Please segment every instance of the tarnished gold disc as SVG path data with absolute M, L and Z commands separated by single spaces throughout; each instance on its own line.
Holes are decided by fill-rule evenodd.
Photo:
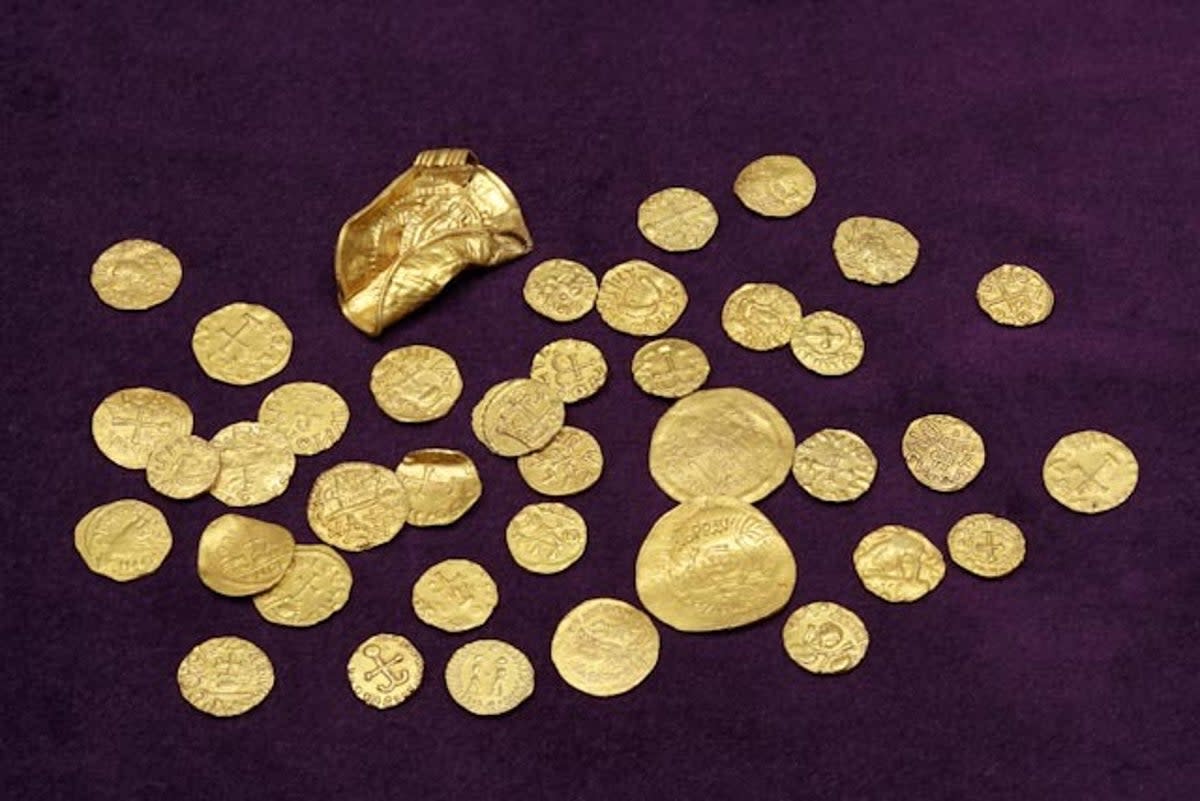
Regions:
M 586 315 L 594 306 L 598 290 L 597 278 L 585 265 L 566 259 L 556 258 L 544 261 L 535 266 L 528 275 L 523 290 L 523 296 L 527 304 L 536 312 L 554 321 L 567 322 L 579 319 Z
M 684 502 L 659 518 L 642 544 L 636 563 L 636 583 L 638 595 L 645 608 L 661 621 L 681 631 L 700 632 L 734 628 L 760 620 L 780 610 L 790 598 L 796 581 L 796 562 L 789 546 L 767 517 L 748 503 L 732 498 L 703 498 Z
M 670 399 L 681 398 L 699 389 L 706 381 L 710 372 L 710 365 L 703 351 L 695 344 L 687 340 L 676 338 L 665 338 L 652 341 L 644 345 L 635 353 L 632 363 L 632 372 L 635 383 L 647 394 Z
M 256 609 L 265 620 L 280 625 L 294 627 L 307 627 L 322 622 L 344 607 L 349 598 L 353 580 L 350 567 L 336 551 L 328 546 L 319 544 L 305 545 L 297 544 L 292 561 L 282 578 L 272 588 L 252 598 Z
M 215 482 L 220 470 L 220 453 L 209 442 L 195 435 L 183 435 L 162 443 L 151 452 L 146 468 L 147 483 L 159 493 L 167 497 L 180 500 L 194 498 L 209 491 Z
M 811 169 L 797 156 L 783 154 L 761 156 L 742 169 L 735 180 L 733 190 L 735 194 L 748 209 L 766 217 L 782 218 L 797 214 L 812 202 L 816 189 L 816 178 Z
M 687 306 L 688 298 L 684 285 L 673 275 L 644 260 L 630 260 L 617 265 L 606 272 L 601 280 L 596 306 L 603 321 L 616 331 L 638 336 L 656 336 L 662 334 L 678 320 Z
M 1044 278 L 1034 269 L 1021 265 L 1004 264 L 986 273 L 979 282 L 976 292 L 977 301 L 981 309 L 994 321 L 1002 325 L 1021 327 L 1034 325 L 1047 319 L 1054 307 L 1054 292 Z
M 877 469 L 877 459 L 867 443 L 855 433 L 844 429 L 827 428 L 816 432 L 798 445 L 794 455 L 792 473 L 798 484 L 812 497 L 829 502 L 849 502 L 861 497 L 873 483 Z
M 215 380 L 234 385 L 249 385 L 263 380 L 281 371 L 289 361 L 293 346 L 292 333 L 280 316 L 270 309 L 257 304 L 235 302 L 220 308 L 202 318 L 196 325 L 192 339 L 192 349 L 199 364 L 205 373 Z
M 782 636 L 785 649 L 789 656 L 796 664 L 814 674 L 834 674 L 846 672 L 857 666 L 865 657 L 869 642 L 868 632 L 860 617 L 849 609 L 834 602 L 818 601 L 805 604 L 792 613 L 784 625 Z
M 606 382 L 608 370 L 607 363 L 601 350 L 589 341 L 574 339 L 560 339 L 547 344 L 533 357 L 530 374 L 531 378 L 541 381 L 551 388 L 564 403 L 571 403 L 593 396 Z
M 249 596 L 266 591 L 278 583 L 292 563 L 295 545 L 291 532 L 283 526 L 236 514 L 225 514 L 212 521 L 203 531 L 199 540 L 197 566 L 200 579 L 207 587 L 220 594 L 233 597 Z
M 475 464 L 468 455 L 458 450 L 437 448 L 428 448 L 408 452 L 395 470 L 405 490 L 410 505 L 406 523 L 419 527 L 448 525 L 460 519 L 476 502 L 482 494 L 482 483 Z
M 563 426 L 551 441 L 540 450 L 521 456 L 518 460 L 518 468 L 521 475 L 530 487 L 541 494 L 551 496 L 563 496 L 575 494 L 586 490 L 598 481 L 603 469 L 603 455 L 598 441 L 588 432 L 572 426 Z
M 538 380 L 517 378 L 499 383 L 487 391 L 472 411 L 472 428 L 478 439 L 492 452 L 504 457 L 517 457 L 544 447 L 562 427 L 565 417 L 563 402 L 547 385 Z
M 592 696 L 609 697 L 627 692 L 643 682 L 657 664 L 660 644 L 659 635 L 650 617 L 632 605 L 614 598 L 594 598 L 582 602 L 567 613 L 558 624 L 551 641 L 551 659 L 563 680 L 575 689 Z
M 971 514 L 960 519 L 950 530 L 947 540 L 947 546 L 951 559 L 962 568 L 976 575 L 987 578 L 1001 577 L 1014 571 L 1024 559 L 1026 551 L 1025 539 L 1019 527 L 1007 519 L 989 514 Z
M 91 285 L 101 300 L 110 307 L 121 310 L 145 310 L 165 302 L 174 294 L 182 279 L 182 266 L 175 254 L 159 243 L 140 239 L 130 239 L 115 243 L 100 254 L 91 269 Z
M 346 551 L 362 551 L 382 545 L 394 539 L 406 522 L 410 507 L 405 489 L 396 473 L 382 466 L 364 462 L 343 462 L 323 471 L 314 482 L 308 499 L 307 514 L 310 527 L 322 541 Z
M 640 231 L 647 240 L 661 249 L 672 252 L 694 251 L 703 247 L 712 237 L 718 225 L 717 211 L 709 199 L 695 190 L 681 187 L 672 187 L 653 193 L 639 205 L 637 223 Z
M 506 542 L 512 558 L 522 568 L 537 574 L 554 574 L 564 570 L 576 562 L 583 554 L 587 544 L 587 529 L 585 521 L 577 511 L 562 503 L 549 502 L 526 505 L 511 520 L 506 529 Z
M 1131 496 L 1138 482 L 1139 466 L 1133 452 L 1120 440 L 1107 433 L 1095 430 L 1083 430 L 1062 437 L 1048 453 L 1043 466 L 1043 482 L 1050 495 L 1061 504 L 1074 511 L 1089 514 L 1104 512 L 1122 504 Z
M 501 715 L 514 709 L 531 696 L 534 690 L 534 668 L 524 653 L 507 642 L 495 639 L 481 639 L 466 644 L 456 650 L 449 659 L 445 671 L 446 686 L 453 700 L 469 712 L 483 716 Z
M 464 559 L 447 559 L 428 568 L 415 582 L 412 591 L 412 605 L 417 617 L 430 626 L 449 632 L 462 632 L 482 626 L 491 615 L 499 601 L 497 586 L 486 570 L 476 562 Z
M 75 546 L 89 570 L 119 582 L 125 582 L 156 572 L 172 547 L 172 534 L 166 519 L 160 511 L 149 504 L 133 499 L 122 499 L 93 508 L 77 524 L 74 531 Z
M 358 645 L 352 653 L 347 663 L 347 674 L 352 691 L 364 704 L 379 709 L 388 709 L 401 704 L 417 690 L 423 678 L 424 661 L 420 653 L 408 639 L 400 635 L 388 633 L 380 633 L 372 636 Z
M 932 414 L 915 419 L 908 425 L 902 440 L 902 454 L 911 473 L 921 484 L 940 492 L 953 492 L 963 489 L 978 475 L 984 465 L 986 456 L 983 439 L 971 426 L 959 418 L 944 414 Z
M 804 316 L 794 331 L 791 340 L 791 349 L 796 359 L 806 368 L 820 375 L 831 376 L 844 375 L 854 370 L 862 361 L 865 350 L 864 338 L 857 324 L 845 316 L 823 309 Z
M 945 564 L 941 553 L 921 532 L 899 525 L 886 525 L 869 533 L 860 541 L 853 554 L 853 562 L 855 570 L 866 589 L 884 600 L 891 602 L 910 602 L 919 599 L 934 589 L 945 575 Z
M 678 501 L 702 497 L 727 496 L 753 502 L 765 497 L 785 480 L 791 467 L 795 442 L 791 427 L 774 406 L 756 394 L 735 386 L 698 391 L 677 401 L 660 418 L 653 432 L 649 452 L 649 467 L 653 479 L 667 495 Z
M 229 717 L 242 714 L 256 707 L 267 697 L 274 685 L 275 677 L 272 664 L 266 653 L 254 643 L 236 636 L 223 636 L 209 639 L 194 647 L 182 660 L 177 670 L 177 681 L 181 694 L 186 701 L 198 710 L 217 717 Z
M 146 387 L 136 387 L 119 390 L 106 397 L 96 408 L 92 417 L 92 434 L 97 447 L 109 459 L 120 466 L 132 469 L 146 468 L 151 453 L 163 443 L 192 433 L 193 415 L 186 402 L 172 393 Z
M 722 309 L 721 322 L 726 333 L 735 343 L 754 351 L 769 351 L 789 344 L 802 318 L 802 309 L 796 297 L 784 287 L 770 283 L 748 283 L 742 285 L 729 296 Z
M 844 276 L 848 279 L 872 285 L 893 284 L 903 279 L 912 271 L 918 259 L 919 243 L 915 236 L 900 224 L 883 218 L 857 216 L 846 219 L 837 227 L 833 243 L 834 256 Z
M 262 504 L 280 495 L 286 490 L 295 469 L 295 457 L 287 441 L 282 434 L 253 422 L 238 422 L 225 427 L 212 438 L 211 445 L 219 451 L 221 465 L 219 474 L 209 492 L 228 506 L 242 507 Z
M 344 399 L 332 388 L 322 383 L 310 382 L 291 382 L 277 387 L 265 397 L 259 408 L 258 419 L 260 424 L 283 435 L 296 455 L 314 455 L 330 448 L 342 437 L 348 425 L 350 410 Z
M 451 355 L 435 347 L 424 345 L 410 345 L 390 351 L 377 362 L 371 373 L 370 389 L 379 407 L 390 417 L 400 422 L 410 423 L 431 421 L 447 415 L 461 394 L 463 383 L 457 364 Z

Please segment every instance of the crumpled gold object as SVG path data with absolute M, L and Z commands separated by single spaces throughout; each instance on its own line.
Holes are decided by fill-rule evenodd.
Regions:
M 368 205 L 348 219 L 339 233 L 335 261 L 341 311 L 352 324 L 370 336 L 378 336 L 384 328 L 406 316 L 436 296 L 459 272 L 470 266 L 495 266 L 528 253 L 533 245 L 518 203 L 508 186 L 495 174 L 481 164 L 470 150 L 448 148 L 423 151 L 416 156 L 414 163 Z

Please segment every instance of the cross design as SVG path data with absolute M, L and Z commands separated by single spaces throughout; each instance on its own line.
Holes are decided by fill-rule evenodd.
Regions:
M 1101 492 L 1106 492 L 1110 489 L 1096 477 L 1111 464 L 1117 461 L 1111 452 L 1105 452 L 1104 457 L 1094 469 L 1089 471 L 1081 464 L 1074 465 L 1083 475 L 1083 479 L 1076 485 L 1075 490 L 1080 495 L 1091 491 L 1092 484 Z
M 134 402 L 133 411 L 122 414 L 119 412 L 114 414 L 112 422 L 113 428 L 132 428 L 132 433 L 129 438 L 130 442 L 137 443 L 142 442 L 141 434 L 148 429 L 158 432 L 170 425 L 166 421 L 152 419 L 153 413 L 148 403 L 141 402 Z
M 249 328 L 251 332 L 261 326 L 260 322 L 250 314 L 247 313 L 242 315 L 242 323 L 236 330 L 231 333 L 222 327 L 217 329 L 216 333 L 226 336 L 226 340 L 219 346 L 218 350 L 223 350 L 234 345 L 243 348 L 249 347 L 245 342 L 239 339 L 240 335 Z
M 375 663 L 376 667 L 372 668 L 364 673 L 364 680 L 369 682 L 381 677 L 382 681 L 376 688 L 379 692 L 389 692 L 410 679 L 408 669 L 400 668 L 397 673 L 392 673 L 392 667 L 404 662 L 404 654 L 398 653 L 390 659 L 384 659 L 381 646 L 373 644 L 363 647 L 362 654 Z

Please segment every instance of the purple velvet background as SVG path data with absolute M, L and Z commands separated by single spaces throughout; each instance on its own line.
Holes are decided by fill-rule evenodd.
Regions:
M 1197 433 L 1197 19 L 1186 3 L 1054 3 L 1038 11 L 1009 4 L 653 3 L 510 9 L 459 2 L 298 11 L 285 4 L 132 13 L 128 4 L 7 4 L 3 28 L 3 328 L 6 455 L 3 470 L 3 788 L 9 798 L 221 798 L 637 797 L 1194 799 L 1197 785 Z M 660 666 L 638 690 L 617 699 L 595 700 L 567 688 L 549 662 L 548 639 L 560 615 L 583 598 L 606 593 L 634 601 L 633 560 L 643 534 L 668 506 L 644 464 L 650 431 L 666 405 L 635 390 L 627 366 L 640 341 L 609 331 L 595 315 L 562 327 L 529 312 L 519 290 L 533 263 L 559 254 L 602 270 L 624 258 L 648 257 L 686 281 L 692 303 L 671 333 L 700 342 L 714 364 L 710 385 L 741 384 L 776 402 L 801 437 L 826 424 L 857 429 L 880 456 L 880 476 L 867 497 L 849 507 L 822 506 L 788 483 L 761 504 L 793 545 L 801 570 L 793 602 L 833 598 L 859 611 L 873 636 L 866 663 L 844 678 L 814 678 L 790 664 L 779 643 L 782 615 L 733 633 L 688 637 L 663 628 Z M 349 558 L 357 580 L 347 609 L 311 631 L 270 627 L 248 605 L 212 595 L 194 577 L 195 542 L 218 502 L 169 503 L 93 449 L 88 426 L 94 404 L 115 388 L 146 383 L 179 393 L 192 404 L 201 436 L 253 414 L 269 387 L 300 378 L 330 382 L 352 406 L 350 431 L 334 451 L 301 461 L 287 495 L 255 511 L 312 541 L 303 510 L 317 472 L 345 458 L 394 463 L 409 449 L 439 444 L 468 450 L 482 470 L 486 495 L 470 515 L 450 530 L 408 530 L 393 545 Z M 340 224 L 428 146 L 469 145 L 515 189 L 536 242 L 533 256 L 457 284 L 432 307 L 371 342 L 342 320 L 333 300 L 332 247 Z M 470 407 L 492 382 L 522 373 L 541 344 L 566 334 L 596 341 L 611 361 L 608 387 L 567 416 L 599 437 L 607 459 L 602 482 L 574 502 L 590 523 L 589 551 L 567 574 L 545 578 L 515 568 L 502 541 L 506 520 L 533 497 L 511 463 L 489 455 L 469 433 Z M 416 622 L 407 599 L 413 579 L 433 561 L 453 555 L 481 560 L 501 585 L 501 607 L 479 635 L 506 638 L 529 653 L 539 677 L 535 697 L 507 718 L 475 719 L 450 702 L 440 677 L 447 657 L 471 635 L 442 635 Z M 1028 562 L 1009 580 L 984 582 L 952 566 L 942 586 L 916 605 L 885 605 L 858 585 L 849 556 L 860 535 L 888 521 L 914 525 L 942 547 L 950 524 L 975 510 L 1010 515 L 1028 534 Z M 786 353 L 750 354 L 726 340 L 717 322 L 725 295 L 746 280 L 781 281 L 808 309 L 840 309 L 860 322 L 868 344 L 865 364 L 848 378 L 822 381 Z M 295 355 L 280 377 L 246 389 L 212 383 L 197 367 L 188 348 L 193 322 L 217 306 L 241 298 L 277 309 L 295 331 Z M 89 573 L 73 551 L 71 528 L 91 506 L 126 495 L 156 502 L 171 520 L 176 546 L 159 573 L 124 587 Z M 1142 480 L 1130 503 L 1103 516 L 1077 516 L 1054 504 L 1041 485 L 1041 460 L 1059 435 L 1090 426 L 1114 432 L 1138 454 Z M 278 671 L 275 692 L 252 714 L 221 722 L 195 712 L 179 698 L 173 673 L 189 647 L 212 634 L 243 634 L 266 648 Z M 390 347 L 424 341 L 451 350 L 464 372 L 465 394 L 448 418 L 422 427 L 394 424 L 373 405 L 366 383 L 372 364 Z M 184 260 L 185 281 L 171 302 L 145 314 L 118 313 L 98 303 L 86 281 L 93 257 L 112 241 L 138 235 L 163 241 Z M 988 466 L 967 490 L 946 497 L 921 488 L 903 468 L 898 440 L 909 419 L 935 410 L 963 415 L 987 440 Z M 853 213 L 900 219 L 922 240 L 920 265 L 902 285 L 874 290 L 842 280 L 828 248 L 836 222 Z M 427 682 L 404 707 L 380 714 L 353 699 L 343 673 L 349 649 L 379 629 L 406 633 L 427 656 Z M 677 183 L 707 192 L 722 215 L 716 239 L 696 255 L 660 254 L 636 233 L 635 207 L 648 192 Z M 733 176 L 752 157 L 776 151 L 801 153 L 821 182 L 813 206 L 787 222 L 756 219 L 730 193 Z M 1026 331 L 993 326 L 973 302 L 978 276 L 1003 260 L 1035 264 L 1053 284 L 1059 301 L 1048 323 Z

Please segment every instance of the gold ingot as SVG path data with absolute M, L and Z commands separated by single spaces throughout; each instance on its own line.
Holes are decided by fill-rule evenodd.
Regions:
M 587 542 L 587 529 L 585 521 L 577 511 L 565 504 L 550 502 L 531 504 L 523 507 L 510 521 L 506 529 L 506 543 L 513 559 L 519 566 L 531 572 L 545 575 L 559 573 L 574 564 L 584 553 Z
M 482 483 L 475 464 L 467 454 L 453 449 L 429 448 L 409 452 L 404 456 L 396 471 L 410 504 L 406 523 L 420 527 L 448 525 L 460 519 L 478 500 L 482 493 Z
M 564 403 L 572 403 L 595 395 L 606 382 L 608 371 L 607 363 L 601 350 L 589 341 L 568 338 L 553 341 L 541 348 L 532 360 L 530 377 L 543 382 L 555 392 Z
M 767 517 L 749 504 L 733 498 L 703 498 L 682 503 L 659 518 L 642 544 L 636 563 L 636 585 L 639 598 L 647 610 L 661 621 L 683 632 L 704 632 L 736 628 L 770 616 L 783 607 L 790 598 L 796 581 L 796 562 L 789 546 Z
M 597 278 L 586 266 L 572 260 L 557 258 L 541 262 L 530 271 L 523 288 L 523 296 L 527 304 L 536 312 L 549 319 L 559 322 L 575 321 L 586 315 L 594 306 L 598 290 Z
M 1082 430 L 1062 437 L 1048 453 L 1043 466 L 1043 482 L 1049 494 L 1068 509 L 1085 514 L 1096 514 L 1115 508 L 1123 503 L 1131 496 L 1138 482 L 1139 466 L 1135 455 L 1122 441 L 1107 433 L 1095 430 Z
M 551 644 L 551 660 L 566 684 L 586 694 L 599 697 L 609 697 L 628 692 L 645 680 L 657 664 L 660 646 L 659 634 L 652 620 L 644 612 L 625 602 L 614 598 L 592 598 L 581 603 L 568 612 L 556 627 Z
M 257 413 L 260 424 L 283 435 L 295 455 L 314 455 L 329 449 L 340 440 L 348 425 L 350 410 L 344 399 L 332 387 L 316 382 L 291 382 L 277 387 L 264 398 Z
M 755 351 L 769 351 L 789 345 L 802 318 L 802 308 L 794 294 L 783 287 L 773 283 L 748 283 L 742 285 L 729 296 L 723 307 L 721 317 L 722 327 L 731 340 L 747 349 Z
M 455 276 L 468 267 L 491 267 L 527 254 L 533 246 L 517 200 L 507 185 L 466 149 L 444 148 L 419 152 L 411 167 L 390 183 L 372 202 L 349 218 L 339 233 L 335 259 L 338 299 L 343 314 L 354 326 L 370 336 L 378 336 L 386 326 L 400 320 L 435 297 Z
M 260 615 L 269 622 L 290 627 L 307 627 L 322 622 L 344 607 L 349 598 L 353 581 L 350 567 L 334 549 L 322 544 L 304 545 L 297 544 L 292 561 L 278 583 L 265 592 L 254 596 L 253 603 Z
M 231 507 L 243 507 L 263 504 L 285 492 L 295 469 L 295 457 L 286 438 L 281 434 L 258 423 L 238 422 L 221 429 L 211 440 L 211 445 L 219 452 L 221 465 L 219 475 L 209 491 L 214 497 Z
M 697 191 L 682 187 L 672 187 L 653 193 L 639 205 L 637 220 L 638 228 L 646 239 L 657 247 L 670 252 L 686 252 L 700 249 L 711 239 L 718 225 L 718 216 L 715 208 L 709 199 Z
M 909 275 L 917 262 L 919 247 L 917 238 L 901 224 L 886 219 L 866 216 L 856 216 L 844 220 L 837 228 L 833 242 L 834 256 L 844 276 L 851 280 L 872 285 L 893 284 Z
M 816 178 L 811 169 L 797 156 L 782 154 L 771 154 L 754 160 L 741 170 L 735 180 L 733 190 L 735 194 L 748 209 L 765 217 L 780 218 L 797 214 L 812 202 L 816 189 Z
M 492 452 L 504 457 L 517 457 L 537 450 L 549 443 L 562 427 L 565 419 L 565 411 L 563 403 L 550 387 L 539 380 L 518 378 L 502 382 L 489 389 L 472 411 L 472 428 L 477 438 Z
M 185 435 L 163 442 L 151 452 L 146 467 L 146 476 L 148 484 L 159 493 L 169 498 L 181 500 L 193 498 L 209 491 L 217 479 L 220 469 L 220 452 L 207 441 L 195 435 Z
M 497 585 L 485 569 L 477 563 L 466 559 L 447 559 L 428 568 L 415 582 L 412 591 L 412 606 L 418 618 L 428 625 L 447 632 L 457 633 L 476 628 L 485 624 L 499 602 Z
M 849 502 L 861 497 L 872 485 L 877 472 L 877 459 L 867 443 L 855 433 L 844 429 L 827 428 L 814 433 L 797 446 L 793 460 L 792 473 L 798 484 L 812 497 L 829 502 Z
M 1024 327 L 1038 324 L 1048 318 L 1054 307 L 1054 294 L 1052 288 L 1036 270 L 1022 265 L 1004 264 L 986 273 L 977 284 L 976 297 L 980 308 L 994 321 L 1002 325 L 1017 327 Z
M 90 570 L 118 582 L 126 582 L 153 573 L 161 566 L 172 546 L 172 535 L 166 519 L 158 509 L 144 502 L 132 499 L 122 499 L 93 508 L 77 524 L 74 531 L 75 547 Z
M 447 415 L 461 394 L 463 383 L 457 364 L 451 355 L 435 347 L 424 345 L 412 345 L 389 351 L 373 368 L 370 380 L 370 389 L 379 407 L 390 417 L 400 422 L 411 423 L 432 421 Z
M 424 662 L 420 653 L 408 639 L 400 635 L 388 633 L 380 633 L 372 636 L 358 645 L 352 653 L 347 663 L 347 674 L 352 691 L 365 704 L 377 709 L 393 708 L 408 699 L 419 687 L 423 678 Z
M 177 672 L 177 681 L 182 697 L 196 709 L 216 717 L 229 717 L 242 714 L 256 707 L 267 697 L 274 685 L 275 677 L 272 664 L 266 653 L 254 643 L 235 636 L 224 636 L 208 639 L 195 647 L 182 659 Z
M 471 713 L 482 716 L 501 715 L 514 709 L 531 696 L 534 690 L 534 668 L 523 652 L 506 642 L 494 639 L 481 639 L 463 645 L 452 654 L 445 669 L 445 680 L 448 691 L 454 701 Z
M 92 266 L 90 283 L 103 303 L 118 310 L 145 310 L 165 302 L 174 294 L 182 279 L 182 267 L 178 258 L 167 248 L 156 242 L 139 239 L 130 239 L 117 242 L 102 252 Z
M 193 353 L 203 371 L 210 377 L 218 381 L 238 386 L 253 384 L 275 375 L 287 365 L 293 349 L 293 335 L 280 316 L 265 306 L 242 302 L 235 302 L 215 310 L 197 322 L 192 339 Z
M 567 496 L 586 490 L 598 481 L 603 471 L 603 457 L 599 442 L 589 433 L 573 426 L 563 426 L 551 441 L 540 450 L 518 457 L 518 469 L 522 477 L 531 488 L 545 496 Z
M 688 340 L 676 338 L 663 338 L 647 343 L 636 352 L 632 361 L 632 372 L 635 383 L 647 394 L 668 399 L 678 399 L 694 392 L 704 384 L 710 373 L 709 361 L 702 350 L 696 345 Z
M 91 423 L 93 438 L 99 450 L 114 463 L 130 469 L 145 469 L 152 452 L 163 443 L 192 433 L 193 415 L 186 402 L 174 394 L 146 387 L 134 387 L 120 390 L 109 395 L 95 409 Z
M 279 525 L 236 514 L 225 514 L 209 523 L 201 535 L 198 548 L 197 569 L 202 583 L 219 594 L 234 597 L 250 596 L 266 591 L 280 581 L 292 563 L 295 546 L 294 538 L 289 530 Z
M 911 602 L 919 599 L 934 589 L 945 576 L 945 564 L 941 553 L 921 532 L 899 525 L 886 525 L 866 534 L 856 548 L 852 557 L 855 570 L 866 589 L 882 599 L 894 603 Z
M 782 637 L 786 652 L 796 664 L 814 674 L 834 674 L 846 672 L 857 666 L 865 657 L 869 642 L 868 630 L 856 613 L 836 603 L 819 601 L 806 604 L 793 612 L 784 625 Z
M 823 309 L 804 316 L 794 331 L 791 340 L 791 348 L 796 359 L 809 370 L 823 376 L 841 376 L 853 371 L 861 363 L 865 350 L 864 338 L 857 324 L 845 316 Z
M 644 260 L 630 260 L 617 265 L 607 271 L 601 279 L 596 307 L 603 321 L 616 331 L 637 336 L 656 336 L 662 334 L 678 320 L 687 306 L 688 298 L 684 285 L 673 275 Z
M 989 514 L 971 514 L 960 519 L 951 529 L 947 538 L 947 546 L 951 560 L 967 571 L 985 578 L 995 578 L 1007 575 L 1016 569 L 1024 560 L 1026 549 L 1025 538 L 1019 527 L 1007 519 Z
M 913 420 L 907 427 L 902 440 L 902 452 L 905 462 L 913 476 L 923 485 L 939 492 L 952 492 L 964 489 L 979 473 L 985 464 L 986 454 L 983 439 L 968 423 L 954 416 L 943 414 L 931 414 Z
M 363 462 L 343 462 L 323 471 L 312 484 L 307 506 L 307 516 L 311 528 L 321 540 L 344 551 L 361 551 L 380 546 L 394 539 L 403 527 L 409 514 L 409 502 L 403 485 L 395 472 L 379 465 Z

